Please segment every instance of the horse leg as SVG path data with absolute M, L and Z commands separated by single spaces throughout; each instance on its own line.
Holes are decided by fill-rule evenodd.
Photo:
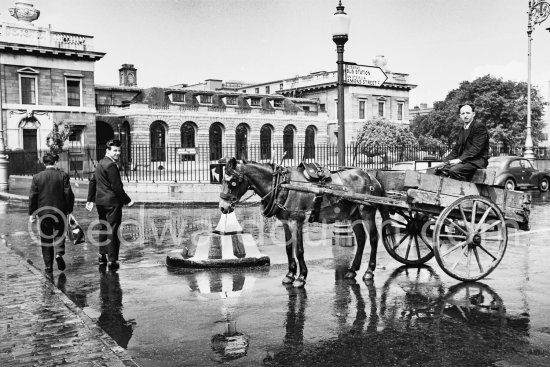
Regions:
M 294 257 L 293 250 L 293 244 L 295 243 L 295 239 L 292 234 L 290 227 L 287 221 L 283 221 L 283 227 L 285 234 L 285 239 L 286 243 L 285 245 L 288 263 L 289 268 L 288 272 L 283 279 L 282 284 L 291 284 L 294 282 L 297 271 L 297 265 Z
M 296 255 L 300 269 L 300 273 L 294 284 L 295 287 L 299 288 L 304 286 L 306 282 L 307 274 L 308 276 L 308 270 L 304 258 L 303 235 L 303 221 L 294 221 L 294 225 L 293 227 L 296 238 Z
M 376 266 L 376 262 L 377 248 L 379 239 L 379 235 L 377 229 L 375 219 L 376 209 L 372 208 L 368 210 L 366 218 L 364 222 L 368 232 L 371 249 L 368 268 L 363 277 L 363 281 L 369 280 L 374 278 L 374 273 Z
M 353 279 L 356 277 L 356 273 L 360 268 L 366 240 L 366 234 L 364 226 L 360 216 L 357 216 L 353 221 L 352 226 L 353 232 L 354 232 L 357 244 L 357 247 L 354 259 L 350 267 L 343 278 L 347 279 Z

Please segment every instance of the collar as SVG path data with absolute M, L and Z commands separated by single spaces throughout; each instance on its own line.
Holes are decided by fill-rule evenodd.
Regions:
M 106 155 L 105 157 L 110 159 L 114 162 L 116 163 L 116 161 L 111 157 Z
M 473 122 L 473 119 L 471 122 L 466 125 L 464 125 L 464 129 L 467 129 L 465 130 L 469 129 L 469 128 Z

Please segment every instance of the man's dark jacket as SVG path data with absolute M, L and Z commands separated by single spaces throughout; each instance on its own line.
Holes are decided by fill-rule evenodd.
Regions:
M 489 136 L 487 128 L 482 122 L 478 122 L 474 120 L 466 131 L 463 127 L 459 133 L 458 140 L 449 155 L 444 158 L 444 160 L 450 160 L 458 158 L 463 162 L 469 162 L 479 168 L 484 168 L 488 165 L 489 151 Z
M 64 214 L 72 213 L 74 206 L 75 197 L 70 185 L 70 179 L 69 175 L 61 170 L 53 168 L 47 168 L 33 177 L 29 195 L 29 215 L 33 215 L 38 209 L 42 209 L 36 214 L 39 216 L 55 213 L 56 210 L 44 208 L 49 207 L 56 208 Z
M 97 165 L 94 174 L 90 180 L 87 201 L 90 202 L 94 202 L 98 205 L 109 207 L 121 206 L 130 203 L 131 199 L 124 191 L 123 186 L 118 167 L 114 161 L 108 157 L 104 157 Z

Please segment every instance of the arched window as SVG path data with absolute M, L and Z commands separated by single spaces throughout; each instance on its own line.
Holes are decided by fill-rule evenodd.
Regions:
M 271 151 L 272 137 L 272 133 L 273 129 L 271 125 L 266 124 L 261 127 L 260 134 L 260 149 L 261 159 L 271 159 Z
M 312 125 L 311 125 L 306 128 L 305 135 L 305 136 L 304 159 L 314 159 L 315 157 L 315 144 L 316 128 Z
M 293 159 L 294 157 L 294 138 L 295 130 L 294 126 L 290 125 L 288 125 L 284 128 L 283 135 L 283 149 L 286 153 L 286 155 L 285 159 Z
M 195 142 L 196 126 L 193 122 L 187 121 L 181 127 L 181 148 L 195 148 Z M 181 159 L 184 161 L 195 161 L 195 154 L 184 154 Z
M 166 161 L 166 145 L 165 147 L 166 139 L 166 129 L 164 123 L 161 121 L 156 121 L 151 124 L 150 131 L 151 161 Z
M 120 131 L 120 138 L 122 145 L 121 149 L 122 153 L 121 154 L 120 161 L 124 164 L 131 162 L 131 140 L 130 125 L 128 121 L 124 121 L 124 122 Z
M 219 160 L 222 156 L 222 139 L 223 135 L 222 125 L 219 123 L 215 123 L 210 126 L 209 133 L 210 160 Z
M 235 136 L 235 150 L 237 159 L 247 159 L 248 155 L 248 132 L 249 130 L 247 124 L 239 124 L 236 129 Z
M 104 157 L 106 148 L 106 144 L 109 140 L 114 139 L 115 134 L 113 129 L 110 124 L 103 121 L 96 121 L 96 159 L 99 161 Z

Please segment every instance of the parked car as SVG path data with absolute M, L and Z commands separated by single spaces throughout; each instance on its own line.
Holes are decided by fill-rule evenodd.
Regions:
M 425 172 L 429 168 L 441 165 L 444 162 L 437 160 L 427 159 L 429 160 L 422 160 L 408 161 L 398 162 L 394 164 L 391 168 L 391 170 L 395 171 L 412 170 L 421 171 Z
M 496 170 L 495 185 L 504 187 L 509 190 L 513 190 L 517 188 L 525 188 L 536 187 L 542 192 L 548 192 L 550 180 L 550 171 L 540 171 L 535 168 L 528 159 L 516 156 L 501 156 L 489 158 L 487 170 Z

